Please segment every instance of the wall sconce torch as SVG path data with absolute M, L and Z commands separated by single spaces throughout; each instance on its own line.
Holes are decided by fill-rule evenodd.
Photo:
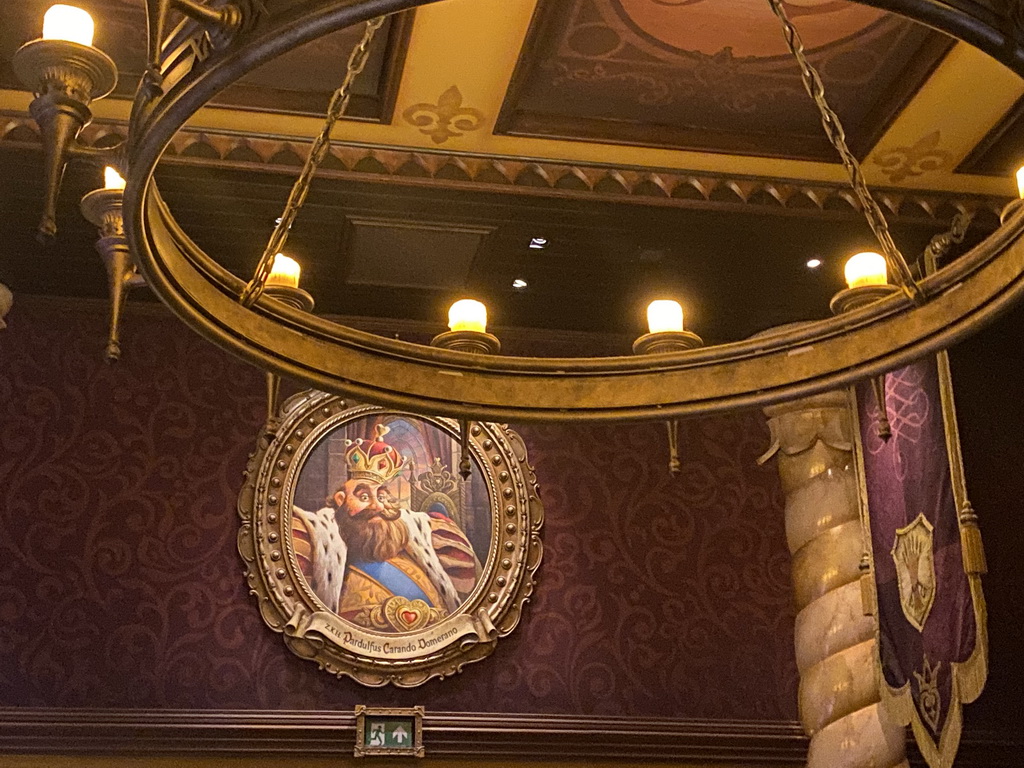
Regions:
M 109 166 L 104 169 L 105 184 L 103 188 L 92 191 L 82 198 L 80 208 L 85 218 L 97 227 L 99 238 L 96 243 L 96 249 L 103 259 L 107 272 L 110 300 L 110 324 L 105 356 L 109 363 L 120 359 L 121 352 L 119 328 L 123 308 L 129 289 L 146 284 L 133 261 L 124 233 L 122 214 L 122 205 L 125 182 L 116 169 Z
M 94 27 L 92 19 L 84 10 L 69 5 L 54 5 L 45 13 L 42 38 L 28 42 L 15 52 L 11 63 L 16 75 L 36 95 L 28 110 L 40 129 L 43 147 L 46 194 L 43 214 L 38 229 L 40 239 L 45 242 L 56 234 L 56 205 L 64 169 L 71 155 L 93 156 L 102 152 L 82 146 L 76 141 L 82 129 L 92 121 L 92 115 L 89 106 L 93 100 L 103 98 L 113 90 L 117 81 L 117 69 L 112 59 L 92 45 Z
M 98 149 L 79 144 L 80 131 L 92 121 L 91 103 L 110 94 L 117 84 L 118 74 L 114 60 L 93 45 L 95 26 L 92 18 L 83 8 L 57 3 L 44 14 L 41 38 L 26 43 L 15 52 L 11 62 L 15 75 L 36 95 L 28 110 L 40 129 L 44 153 L 45 197 L 43 215 L 37 231 L 40 240 L 47 243 L 56 233 L 56 204 L 65 167 L 71 157 L 97 157 L 106 162 L 114 161 L 116 148 Z M 208 5 L 201 0 L 146 0 L 149 34 L 148 61 L 143 80 L 143 95 L 150 99 L 161 87 L 160 61 L 166 26 L 172 11 L 179 12 L 207 28 L 214 47 L 225 44 L 257 16 L 261 5 L 250 0 L 220 2 Z M 135 110 L 144 104 L 137 95 Z
M 633 345 L 633 354 L 659 354 L 689 350 L 703 346 L 703 341 L 697 334 L 684 330 L 684 317 L 681 305 L 673 300 L 657 300 L 651 302 L 647 309 L 648 333 L 637 338 Z M 681 470 L 678 443 L 678 421 L 673 419 L 666 422 L 670 455 L 669 464 L 670 473 L 674 476 L 679 474 Z

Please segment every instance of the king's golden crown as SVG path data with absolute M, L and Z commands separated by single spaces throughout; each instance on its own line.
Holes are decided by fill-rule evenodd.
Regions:
M 395 448 L 384 441 L 383 437 L 391 430 L 385 425 L 376 425 L 374 439 L 370 440 L 359 439 L 346 441 L 348 447 L 345 454 L 349 479 L 363 479 L 382 484 L 388 483 L 405 468 L 406 460 Z

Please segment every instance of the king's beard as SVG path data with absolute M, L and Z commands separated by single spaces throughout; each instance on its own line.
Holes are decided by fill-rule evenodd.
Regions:
M 372 562 L 387 561 L 398 555 L 408 545 L 409 537 L 407 526 L 399 519 L 400 511 L 395 507 L 390 507 L 381 512 L 365 510 L 353 516 L 348 515 L 343 509 L 338 515 L 340 531 L 347 545 L 350 558 L 355 561 Z

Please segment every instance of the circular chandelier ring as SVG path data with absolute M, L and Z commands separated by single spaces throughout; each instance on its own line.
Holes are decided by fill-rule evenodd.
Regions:
M 597 421 L 658 419 L 766 405 L 831 389 L 889 370 L 956 343 L 995 318 L 1024 294 L 1024 215 L 1017 213 L 976 249 L 920 283 L 929 301 L 917 306 L 901 294 L 844 315 L 787 328 L 750 340 L 689 351 L 639 357 L 567 358 L 522 358 L 469 354 L 388 339 L 342 326 L 265 297 L 249 310 L 237 300 L 245 284 L 202 251 L 183 232 L 159 194 L 152 172 L 176 132 L 218 92 L 261 64 L 318 37 L 380 15 L 427 4 L 435 0 L 336 0 L 303 9 L 242 41 L 173 86 L 138 125 L 134 124 L 124 209 L 126 235 L 150 286 L 185 322 L 214 343 L 262 367 L 327 391 L 407 410 L 469 419 L 527 421 Z

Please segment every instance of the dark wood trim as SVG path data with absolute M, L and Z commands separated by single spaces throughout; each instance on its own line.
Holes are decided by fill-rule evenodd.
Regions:
M 242 109 L 255 115 L 266 114 L 283 114 L 307 117 L 320 117 L 324 115 L 328 105 L 330 94 L 321 92 L 304 92 L 269 88 L 242 83 L 238 83 L 225 90 L 218 99 L 211 101 L 211 106 L 230 109 Z M 381 117 L 381 100 L 376 97 L 353 93 L 346 113 L 342 119 L 347 121 L 367 123 L 386 123 Z
M 1024 97 L 1021 97 L 956 168 L 955 172 L 960 173 L 996 176 L 1003 176 L 1007 173 L 1013 173 L 1017 168 L 1003 169 L 989 155 L 1010 131 L 1018 132 L 1024 115 Z
M 610 118 L 594 118 L 549 114 L 532 111 L 514 109 L 504 116 L 495 134 L 516 137 L 589 143 L 598 142 L 612 145 L 724 154 L 741 154 L 750 156 L 797 160 L 830 162 L 835 160 L 835 151 L 823 133 L 811 135 L 783 134 L 766 136 L 767 145 L 758 142 L 755 135 L 736 132 L 682 128 L 666 124 L 656 124 Z
M 383 63 L 376 95 L 353 94 L 344 119 L 349 121 L 389 124 L 392 120 L 403 73 L 415 16 L 415 8 L 390 17 L 384 30 L 386 37 L 382 57 Z M 326 112 L 330 93 L 292 91 L 268 88 L 255 84 L 236 82 L 211 101 L 211 105 L 245 110 L 255 113 L 287 114 L 322 117 Z M 338 70 L 339 83 L 343 73 L 344 61 L 335 62 Z
M 786 765 L 803 766 L 808 742 L 797 722 L 674 719 L 522 714 L 428 712 L 424 715 L 424 740 L 428 757 L 509 760 L 701 761 L 742 766 Z M 355 738 L 355 712 L 330 712 L 107 710 L 0 708 L 0 754 L 215 755 L 219 756 L 290 755 L 351 757 Z M 957 763 L 958 768 L 1018 768 L 1024 740 L 987 732 L 965 733 Z M 909 740 L 911 765 L 924 766 Z
M 543 30 L 546 6 L 544 0 L 538 0 L 533 12 L 524 41 L 507 87 L 503 101 L 495 121 L 494 135 L 509 135 L 516 110 L 515 105 L 520 104 L 525 85 L 537 64 L 537 60 L 534 54 Z
M 347 144 L 337 144 L 317 174 L 321 178 L 441 189 L 719 211 L 741 211 L 833 221 L 863 219 L 847 183 L 735 175 L 712 172 L 550 160 L 496 155 L 477 155 L 417 148 Z M 162 163 L 250 172 L 270 172 L 295 176 L 299 155 L 308 146 L 304 140 L 183 130 L 175 138 Z M 979 211 L 992 229 L 1009 198 L 934 190 L 878 188 L 872 189 L 890 221 L 947 223 L 960 210 Z M 12 117 L 14 126 L 0 137 L 0 150 L 40 152 L 42 145 L 25 137 L 28 132 L 37 137 L 38 129 L 27 115 L 0 110 L 0 117 Z M 112 133 L 124 132 L 123 125 L 97 121 L 83 131 L 82 142 L 101 144 Z M 238 151 L 245 150 L 245 159 L 238 159 Z M 290 159 L 278 160 L 279 153 Z
M 424 717 L 424 743 L 429 757 L 459 757 L 523 759 L 683 760 L 725 762 L 742 765 L 803 765 L 808 744 L 799 725 L 789 722 L 673 720 L 669 719 L 472 713 L 433 713 L 428 710 Z M 351 756 L 355 737 L 354 712 L 306 712 L 0 709 L 0 754 L 108 754 L 245 755 L 271 754 Z
M 403 74 L 405 69 L 409 46 L 417 12 L 415 8 L 392 16 L 391 27 L 385 52 L 385 66 L 382 75 L 382 85 L 379 96 L 379 112 L 377 121 L 383 124 L 392 124 Z

